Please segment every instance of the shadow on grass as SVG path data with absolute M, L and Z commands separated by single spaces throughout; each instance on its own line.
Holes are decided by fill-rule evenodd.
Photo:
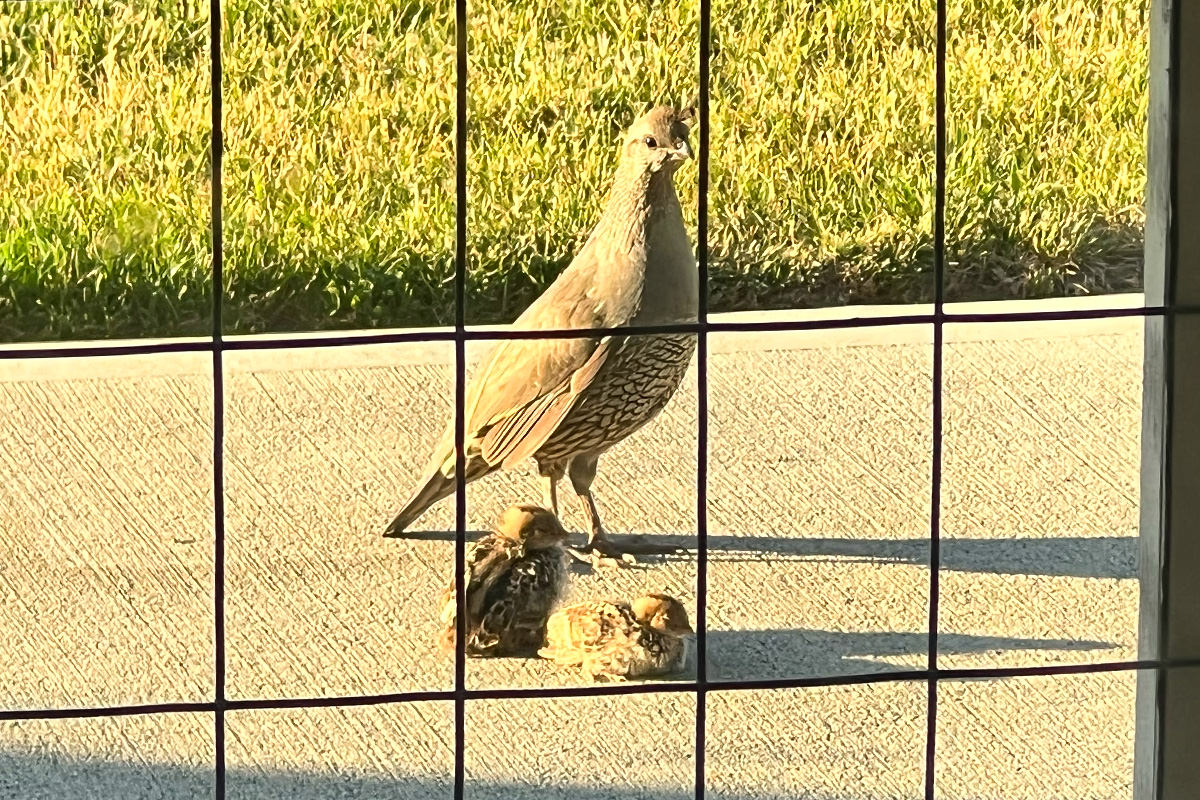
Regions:
M 1001 574 L 1112 579 L 1132 579 L 1137 577 L 1138 539 L 1133 536 L 1110 536 L 1088 537 L 1069 537 L 973 539 L 946 537 L 941 538 L 941 570 Z M 896 540 L 760 535 L 709 535 L 708 540 L 709 561 L 805 561 L 838 562 L 857 561 L 921 565 L 929 565 L 929 540 L 924 538 Z M 649 543 L 683 550 L 696 548 L 696 537 L 689 533 L 642 536 Z M 405 539 L 432 541 L 454 541 L 454 532 L 434 531 L 416 531 L 403 535 Z M 468 542 L 478 537 L 481 532 L 467 532 Z M 571 541 L 577 544 L 583 539 L 578 533 Z M 652 565 L 654 556 L 644 558 Z

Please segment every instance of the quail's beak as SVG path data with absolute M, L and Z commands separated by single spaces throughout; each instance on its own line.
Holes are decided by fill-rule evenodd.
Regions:
M 686 140 L 682 140 L 678 147 L 669 151 L 669 158 L 674 161 L 683 161 L 694 156 Z

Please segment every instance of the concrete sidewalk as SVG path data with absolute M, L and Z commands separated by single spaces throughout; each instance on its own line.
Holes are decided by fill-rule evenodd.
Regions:
M 922 668 L 926 665 L 932 349 L 927 325 L 779 335 L 715 334 L 710 340 L 709 675 L 714 679 L 773 678 Z M 204 353 L 0 363 L 0 518 L 0 707 L 27 708 L 210 699 L 213 695 L 212 362 Z M 452 663 L 434 657 L 435 599 L 453 560 L 451 501 L 439 506 L 417 525 L 432 532 L 424 541 L 382 539 L 378 533 L 411 487 L 451 411 L 452 345 L 411 344 L 226 354 L 225 415 L 227 693 L 234 698 L 331 696 L 451 687 Z M 1136 658 L 1136 547 L 1142 320 L 1135 317 L 1077 322 L 954 325 L 946 330 L 940 665 L 948 667 L 1082 663 Z M 889 684 L 783 692 L 712 692 L 707 705 L 710 796 L 726 798 L 808 797 L 832 800 L 921 797 L 926 707 L 924 684 Z M 1128 798 L 1132 779 L 1133 675 L 949 683 L 940 689 L 938 782 L 944 798 Z M 585 700 L 482 702 L 468 705 L 467 761 L 472 797 L 690 797 L 695 700 L 684 693 Z M 366 708 L 232 713 L 227 718 L 231 797 L 449 797 L 453 708 L 424 703 Z M 176 714 L 115 719 L 0 723 L 0 797 L 202 797 L 211 795 L 212 721 L 209 715 Z M 694 550 L 635 570 L 576 574 L 570 599 L 669 589 L 695 610 L 696 394 L 694 376 L 660 419 L 602 459 L 596 495 L 611 529 L 647 533 Z M 468 490 L 470 522 L 479 531 L 507 504 L 540 496 L 531 469 L 485 479 Z M 573 681 L 536 661 L 471 662 L 469 686 L 563 685 Z M 1141 297 L 1074 300 L 1074 305 L 1137 306 Z M 578 530 L 583 516 L 568 503 L 565 522 Z

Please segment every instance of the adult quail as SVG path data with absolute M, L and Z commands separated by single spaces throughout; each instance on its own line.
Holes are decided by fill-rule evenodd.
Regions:
M 531 654 L 543 641 L 547 618 L 564 591 L 567 580 L 567 557 L 562 545 L 568 534 L 554 514 L 534 505 L 514 505 L 502 512 L 492 533 L 485 534 L 470 547 L 465 564 L 466 654 L 472 656 Z M 440 619 L 444 625 L 438 641 L 443 652 L 453 651 L 456 635 L 456 594 L 459 581 L 453 576 L 442 597 Z
M 557 481 L 567 475 L 591 527 L 585 554 L 604 563 L 635 560 L 628 552 L 662 552 L 664 548 L 630 542 L 620 549 L 607 538 L 591 490 L 600 455 L 642 427 L 661 411 L 680 385 L 696 345 L 691 334 L 587 335 L 587 330 L 696 322 L 698 302 L 698 272 L 672 176 L 691 154 L 687 139 L 692 111 L 655 106 L 635 121 L 622 140 L 619 164 L 602 216 L 582 249 L 545 292 L 522 313 L 512 326 L 518 330 L 580 329 L 580 338 L 507 339 L 494 348 L 467 387 L 465 413 L 465 479 L 469 482 L 532 457 L 542 478 L 545 504 L 558 514 Z M 433 504 L 455 492 L 455 450 L 452 424 L 434 453 L 425 479 L 384 533 L 398 536 Z
M 576 667 L 589 680 L 621 680 L 676 672 L 687 662 L 687 636 L 694 633 L 682 604 L 670 595 L 650 594 L 638 598 L 631 604 L 620 602 L 586 602 L 563 608 L 551 615 L 546 625 L 546 643 L 537 653 L 563 667 Z

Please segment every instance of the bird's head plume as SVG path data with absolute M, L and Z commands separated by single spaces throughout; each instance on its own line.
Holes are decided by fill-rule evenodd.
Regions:
M 656 106 L 647 111 L 630 126 L 623 139 L 622 161 L 650 174 L 666 171 L 668 175 L 693 155 L 688 142 L 689 128 L 688 123 L 692 115 L 688 110 L 681 111 L 668 106 Z

